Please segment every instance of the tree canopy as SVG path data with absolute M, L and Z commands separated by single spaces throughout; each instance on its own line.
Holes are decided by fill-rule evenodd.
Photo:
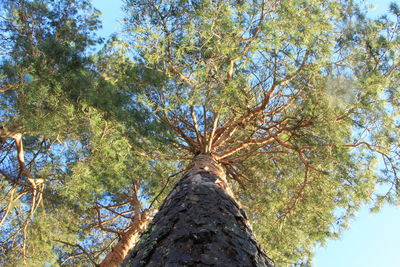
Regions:
M 331 238 L 335 238 L 347 227 L 348 220 L 361 205 L 373 201 L 377 210 L 384 203 L 398 204 L 400 189 L 398 176 L 399 158 L 397 141 L 399 137 L 400 8 L 392 3 L 389 13 L 372 20 L 355 1 L 289 0 L 220 1 L 200 0 L 125 0 L 124 33 L 105 41 L 95 35 L 100 26 L 99 13 L 87 0 L 1 0 L 0 23 L 0 106 L 1 135 L 0 166 L 0 265 L 87 265 L 99 263 L 137 216 L 146 211 L 152 215 L 192 157 L 199 153 L 212 153 L 226 171 L 236 195 L 248 213 L 258 240 L 272 259 L 281 266 L 311 261 L 313 248 Z

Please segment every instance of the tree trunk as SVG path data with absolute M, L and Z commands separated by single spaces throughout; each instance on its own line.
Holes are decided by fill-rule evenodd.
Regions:
M 124 261 L 122 266 L 160 266 L 164 267 L 177 266 L 273 266 L 272 262 L 265 254 L 255 240 L 245 214 L 233 197 L 232 193 L 228 186 L 223 169 L 218 164 L 211 155 L 201 154 L 195 157 L 189 169 L 168 196 L 146 232 L 142 236 L 136 247 Z
M 138 207 L 133 218 L 133 223 L 127 231 L 123 233 L 120 233 L 120 239 L 119 241 L 106 256 L 103 260 L 97 267 L 115 267 L 119 266 L 124 259 L 128 254 L 129 252 L 134 246 L 138 236 L 141 230 L 144 229 L 149 219 L 148 216 L 148 210 L 143 211 L 141 214 Z M 136 196 L 136 200 L 134 205 L 140 205 L 139 201 Z

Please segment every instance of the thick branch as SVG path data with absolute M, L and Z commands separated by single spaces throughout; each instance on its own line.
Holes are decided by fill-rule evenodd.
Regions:
M 193 122 L 196 135 L 197 142 L 198 142 L 200 146 L 203 146 L 203 142 L 202 138 L 203 138 L 199 130 L 197 119 L 197 117 L 195 113 L 194 108 L 193 106 L 190 107 L 191 113 L 191 115 Z
M 212 129 L 210 134 L 207 147 L 206 152 L 207 153 L 211 152 L 211 150 L 216 129 L 217 129 L 219 120 L 219 113 L 217 113 L 214 118 Z

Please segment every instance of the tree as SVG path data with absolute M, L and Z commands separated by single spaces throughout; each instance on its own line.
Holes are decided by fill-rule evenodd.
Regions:
M 155 178 L 159 175 L 165 176 L 170 170 L 167 165 L 153 161 L 150 166 L 147 159 L 135 155 L 141 151 L 154 151 L 158 149 L 156 140 L 163 132 L 161 127 L 157 127 L 158 132 L 154 133 L 155 124 L 147 120 L 152 117 L 142 108 L 140 113 L 134 111 L 139 107 L 128 101 L 131 93 L 120 87 L 119 91 L 100 74 L 111 60 L 118 60 L 118 55 L 109 55 L 105 61 L 100 54 L 97 59 L 87 54 L 93 45 L 100 42 L 93 32 L 99 27 L 98 12 L 91 7 L 87 1 L 1 1 L 2 50 L 1 67 L 1 153 L 1 187 L 2 192 L 0 214 L 1 233 L 0 265 L 16 265 L 40 266 L 46 263 L 58 264 L 73 263 L 92 264 L 99 261 L 118 238 L 117 233 L 125 229 L 138 205 L 136 200 L 140 192 L 140 177 L 147 175 Z M 153 133 L 146 140 L 146 132 Z M 154 180 L 148 179 L 150 185 Z M 130 76 L 123 81 L 129 81 Z M 123 116 L 124 122 L 119 121 Z
M 184 168 L 197 154 L 209 158 L 208 167 L 215 160 L 226 175 L 211 172 L 200 175 L 200 184 L 211 179 L 208 189 L 213 188 L 217 195 L 197 204 L 196 193 L 187 200 L 194 208 L 176 211 L 168 202 L 177 200 L 173 191 L 127 261 L 148 253 L 141 247 L 159 234 L 159 224 L 169 227 L 166 220 L 171 213 L 180 212 L 180 222 L 187 222 L 191 212 L 207 207 L 228 187 L 247 213 L 260 244 L 275 263 L 285 265 L 310 261 L 313 246 L 337 235 L 345 228 L 349 217 L 364 203 L 374 198 L 377 208 L 385 201 L 398 204 L 398 152 L 395 143 L 398 137 L 399 38 L 398 34 L 399 8 L 391 4 L 391 14 L 371 21 L 353 1 L 141 1 L 126 1 L 126 36 L 110 40 L 100 52 L 90 57 L 84 54 L 94 42 L 92 33 L 97 27 L 96 16 L 85 1 L 61 1 L 59 5 L 44 1 L 19 1 L 5 10 L 3 43 L 6 50 L 2 62 L 2 86 L 3 156 L 2 171 L 4 196 L 1 215 L 5 222 L 2 252 L 5 264 L 16 261 L 20 254 L 25 263 L 54 262 L 72 264 L 78 262 L 99 262 L 118 237 L 126 241 L 126 233 L 139 233 L 147 218 L 172 186 L 179 173 L 186 169 L 186 173 L 175 189 L 197 178 L 193 169 Z M 214 233 L 208 224 L 205 232 L 180 233 L 183 244 L 211 241 Z M 23 136 L 28 165 L 24 166 L 11 145 L 22 143 Z M 382 184 L 387 191 L 382 195 L 374 195 L 375 187 Z M 44 233 L 55 227 L 56 235 L 45 237 Z M 60 218 L 61 223 L 45 219 L 48 215 Z M 268 261 L 262 252 L 256 252 L 258 259 Z M 171 231 L 165 240 L 171 240 L 177 232 Z M 163 245 L 156 237 L 155 251 Z M 245 217 L 239 210 L 238 220 L 243 222 Z M 379 158 L 386 167 L 380 172 Z M 216 215 L 209 222 L 223 220 Z M 29 180 L 40 181 L 40 188 Z M 12 20 L 12 14 L 19 14 L 16 21 Z M 26 214 L 26 220 L 20 220 L 20 214 Z M 241 253 L 234 248 L 232 256 Z
M 383 179 L 396 185 L 397 152 L 392 145 L 397 135 L 393 112 L 397 109 L 393 97 L 398 87 L 398 35 L 393 32 L 399 25 L 390 23 L 387 17 L 376 21 L 368 20 L 352 2 L 342 1 L 205 1 L 129 1 L 127 5 L 130 15 L 127 20 L 127 27 L 131 32 L 131 44 L 135 49 L 137 60 L 150 69 L 167 77 L 161 86 L 149 86 L 144 93 L 146 99 L 154 108 L 161 120 L 165 120 L 180 135 L 182 149 L 186 153 L 212 153 L 236 184 L 236 191 L 256 224 L 256 231 L 269 256 L 281 264 L 309 254 L 312 242 L 337 235 L 337 230 L 331 229 L 333 221 L 339 229 L 345 226 L 347 217 L 372 195 L 376 182 Z M 381 177 L 374 172 L 376 164 L 374 154 L 381 155 L 388 168 Z M 389 201 L 397 202 L 393 196 L 388 193 Z M 392 11 L 398 14 L 398 9 L 392 4 Z

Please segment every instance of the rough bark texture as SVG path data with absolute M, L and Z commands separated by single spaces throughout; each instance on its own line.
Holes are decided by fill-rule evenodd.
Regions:
M 177 266 L 273 266 L 272 262 L 265 254 L 255 240 L 245 214 L 233 197 L 227 185 L 224 172 L 210 155 L 201 154 L 196 156 L 189 170 L 177 184 L 165 201 L 146 232 L 142 236 L 136 247 L 124 261 L 122 266 Z

